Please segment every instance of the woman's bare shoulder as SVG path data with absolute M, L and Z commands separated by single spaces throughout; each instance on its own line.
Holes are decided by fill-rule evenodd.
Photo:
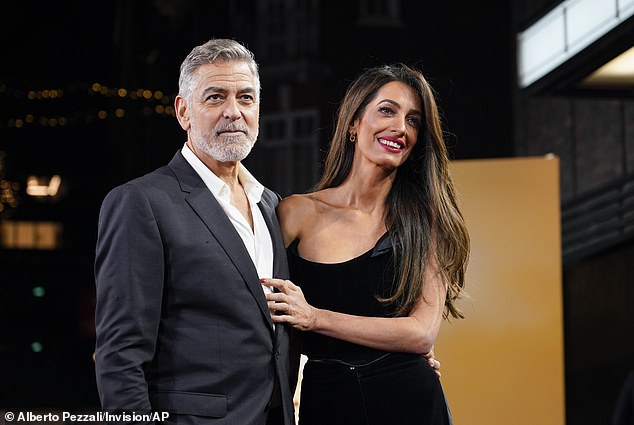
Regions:
M 299 214 L 303 212 L 303 210 L 311 208 L 312 201 L 310 199 L 310 194 L 293 194 L 281 200 L 278 206 L 278 210 L 281 210 L 286 213 L 291 214 L 295 213 Z
M 277 208 L 277 212 L 284 236 L 285 241 L 287 245 L 295 239 L 301 237 L 302 230 L 312 222 L 316 216 L 318 206 L 318 202 L 315 197 L 315 193 L 309 193 L 305 194 L 294 194 L 287 197 L 280 202 Z
M 318 211 L 331 205 L 332 201 L 331 199 L 334 193 L 332 189 L 329 188 L 313 192 L 301 194 L 293 194 L 283 199 L 279 204 L 286 204 L 286 208 L 291 208 L 298 207 L 303 210 L 313 211 Z

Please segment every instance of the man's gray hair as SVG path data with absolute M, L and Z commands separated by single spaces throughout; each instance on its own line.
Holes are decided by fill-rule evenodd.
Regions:
M 180 67 L 179 88 L 179 95 L 189 100 L 193 92 L 196 72 L 199 67 L 206 64 L 230 61 L 237 61 L 246 63 L 250 69 L 255 79 L 257 94 L 259 98 L 260 90 L 260 81 L 257 63 L 255 61 L 254 54 L 243 45 L 235 40 L 227 39 L 211 39 L 204 44 L 194 47 L 182 63 Z

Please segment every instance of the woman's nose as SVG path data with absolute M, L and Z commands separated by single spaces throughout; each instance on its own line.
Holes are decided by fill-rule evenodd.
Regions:
M 406 127 L 406 117 L 404 116 L 396 115 L 398 116 L 394 116 L 394 120 L 392 121 L 391 128 L 390 130 L 394 133 L 399 134 L 404 134 Z

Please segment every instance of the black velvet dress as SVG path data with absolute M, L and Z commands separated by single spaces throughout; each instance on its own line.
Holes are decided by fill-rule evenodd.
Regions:
M 439 378 L 421 355 L 380 351 L 311 332 L 303 332 L 301 336 L 301 350 L 308 358 L 303 373 L 300 398 L 299 425 L 428 425 L 452 424 L 451 419 Z M 315 307 L 361 316 L 389 317 L 392 311 L 377 300 L 376 295 L 388 295 L 392 289 L 394 270 L 390 241 L 387 233 L 377 243 L 373 249 L 353 259 L 341 263 L 329 264 L 311 262 L 300 257 L 297 250 L 298 241 L 294 241 L 288 249 L 291 280 L 300 286 L 308 302 Z

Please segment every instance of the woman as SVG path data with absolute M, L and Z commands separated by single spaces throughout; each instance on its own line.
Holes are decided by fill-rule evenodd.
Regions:
M 299 415 L 301 425 L 322 424 L 448 424 L 451 420 L 439 379 L 423 356 L 432 349 L 443 318 L 463 318 L 455 302 L 462 292 L 469 250 L 469 238 L 448 171 L 448 158 L 433 92 L 421 73 L 402 64 L 369 69 L 360 75 L 349 88 L 339 108 L 336 128 L 326 160 L 323 177 L 312 193 L 291 196 L 279 203 L 278 212 L 288 253 L 292 281 L 263 279 L 263 283 L 280 291 L 267 296 L 275 323 L 287 323 L 301 331 L 301 350 L 308 358 L 303 374 Z

